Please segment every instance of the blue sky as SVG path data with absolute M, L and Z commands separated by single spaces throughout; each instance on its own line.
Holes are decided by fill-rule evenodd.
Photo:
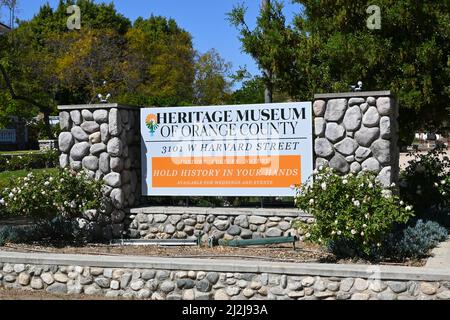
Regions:
M 236 4 L 243 3 L 248 7 L 247 19 L 250 26 L 254 25 L 261 1 L 257 0 L 111 0 L 96 0 L 96 2 L 114 2 L 116 9 L 132 21 L 141 16 L 148 18 L 151 14 L 174 18 L 180 26 L 192 34 L 195 48 L 201 52 L 205 52 L 211 48 L 216 48 L 223 58 L 233 64 L 233 69 L 246 65 L 248 70 L 253 74 L 259 74 L 259 70 L 250 56 L 242 53 L 237 31 L 226 21 L 226 15 Z M 58 0 L 18 0 L 19 6 L 18 17 L 23 20 L 31 19 L 38 11 L 40 7 L 48 1 L 53 8 L 58 4 Z M 285 13 L 290 23 L 295 13 L 300 12 L 300 5 L 292 4 L 290 0 L 284 0 L 285 6 Z M 5 12 L 1 15 L 2 21 L 8 21 Z

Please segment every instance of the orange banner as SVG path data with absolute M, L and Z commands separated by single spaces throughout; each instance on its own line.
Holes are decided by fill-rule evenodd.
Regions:
M 293 185 L 301 183 L 301 156 L 297 155 L 279 155 L 275 156 L 230 156 L 208 157 L 152 157 L 152 188 L 158 188 L 270 188 L 287 188 Z

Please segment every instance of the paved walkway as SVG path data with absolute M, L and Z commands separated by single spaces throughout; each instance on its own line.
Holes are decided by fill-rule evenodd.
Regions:
M 409 154 L 409 153 L 402 152 L 401 154 L 400 152 L 399 164 L 401 169 L 404 169 L 409 165 L 408 162 L 409 161 L 414 159 L 414 156 L 410 155 Z M 447 149 L 447 156 L 450 157 L 450 149 Z M 425 154 L 428 152 L 420 152 L 420 154 Z M 441 159 L 446 155 L 441 155 L 440 157 Z
M 432 257 L 428 259 L 427 263 L 426 263 L 425 267 L 442 269 L 446 269 L 450 270 L 450 237 L 444 242 L 440 243 L 437 247 L 432 250 Z

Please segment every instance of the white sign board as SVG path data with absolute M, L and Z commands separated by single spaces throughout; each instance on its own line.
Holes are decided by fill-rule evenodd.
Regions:
M 306 181 L 313 169 L 312 128 L 312 102 L 285 103 L 194 107 L 152 108 L 141 109 L 142 161 L 142 195 L 189 196 L 293 196 L 296 191 L 291 187 Z

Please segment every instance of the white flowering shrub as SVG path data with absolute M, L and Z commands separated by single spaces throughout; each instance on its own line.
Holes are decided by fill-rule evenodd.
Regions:
M 439 147 L 425 154 L 418 153 L 412 154 L 414 157 L 408 164 L 405 170 L 401 172 L 400 191 L 401 197 L 406 201 L 414 205 L 415 210 L 418 217 L 439 221 L 443 221 L 448 214 L 450 203 L 450 160 L 443 149 Z
M 53 218 L 60 215 L 66 218 L 73 218 L 81 216 L 85 210 L 92 209 L 102 210 L 104 205 L 104 197 L 102 191 L 102 183 L 88 178 L 85 172 L 81 172 L 77 173 L 69 170 L 64 170 L 60 169 L 55 173 L 47 173 L 36 175 L 30 173 L 25 177 L 17 178 L 11 181 L 11 187 L 3 189 L 0 193 L 0 216 L 26 216 L 39 219 L 42 218 Z
M 297 222 L 295 226 L 299 228 L 305 239 L 325 245 L 337 251 L 341 244 L 350 247 L 352 254 L 362 256 L 369 256 L 375 251 L 381 250 L 383 239 L 391 230 L 395 223 L 406 223 L 414 214 L 411 206 L 406 205 L 389 189 L 384 189 L 373 173 L 365 172 L 358 174 L 349 174 L 342 177 L 329 168 L 314 171 L 308 183 L 298 188 L 295 202 L 298 208 L 313 215 L 315 219 L 315 223 L 308 225 Z

